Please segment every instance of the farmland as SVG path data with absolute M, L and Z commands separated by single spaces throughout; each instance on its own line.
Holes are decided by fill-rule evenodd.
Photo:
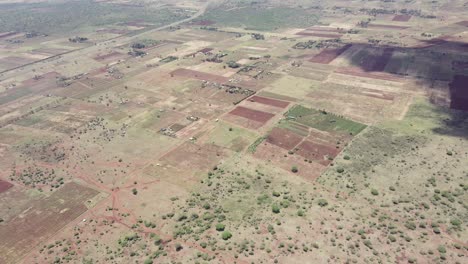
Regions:
M 468 131 L 468 5 L 463 1 L 359 1 L 271 0 L 261 1 L 187 0 L 0 1 L 0 238 L 0 264 L 27 263 L 455 263 L 465 263 L 468 255 Z

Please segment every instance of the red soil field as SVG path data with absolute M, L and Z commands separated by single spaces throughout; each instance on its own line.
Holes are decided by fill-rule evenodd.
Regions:
M 6 181 L 0 179 L 0 193 L 4 192 L 11 188 L 12 186 L 13 188 L 13 184 L 10 183 Z
M 116 58 L 114 57 L 119 57 L 124 54 L 114 51 L 113 52 L 106 54 L 95 56 L 94 59 L 98 61 L 102 61 L 107 59 Z
M 306 140 L 300 144 L 297 148 L 298 148 L 297 154 L 307 159 L 318 161 L 321 165 L 327 165 L 332 161 L 325 157 L 330 157 L 335 158 L 338 154 L 341 151 L 334 146 L 321 144 Z
M 462 75 L 456 75 L 453 80 L 449 85 L 450 92 L 451 98 L 450 108 L 455 109 L 468 111 L 468 76 Z
M 387 29 L 401 29 L 399 30 L 410 28 L 406 26 L 387 25 L 383 24 L 370 24 L 366 27 L 370 28 L 374 28 Z
M 238 106 L 228 114 L 235 115 L 242 117 L 259 122 L 264 123 L 265 123 L 269 120 L 275 115 L 273 114 L 261 111 L 255 110 L 240 106 Z
M 280 128 L 275 127 L 270 133 L 267 138 L 266 140 L 267 142 L 287 150 L 292 150 L 295 146 L 301 142 L 303 138 L 300 136 L 286 129 Z
M 468 27 L 468 20 L 464 20 L 466 21 L 461 21 L 455 24 L 457 24 L 463 26 Z
M 412 16 L 410 15 L 395 15 L 393 19 L 391 20 L 393 21 L 406 22 L 410 20 Z
M 328 64 L 332 62 L 333 60 L 339 56 L 349 48 L 353 45 L 349 44 L 348 44 L 340 48 L 330 49 L 326 49 L 322 51 L 309 60 L 310 62 L 324 64 Z
M 282 108 L 286 108 L 289 104 L 289 102 L 282 101 L 274 99 L 257 96 L 253 96 L 248 99 L 250 101 L 259 103 L 276 107 Z
M 196 79 L 219 83 L 226 83 L 228 80 L 228 78 L 221 76 L 203 72 L 180 68 L 175 70 L 170 73 L 170 75 Z
M 312 36 L 326 38 L 339 38 L 343 35 L 342 34 L 324 33 L 320 33 L 304 31 L 303 31 L 296 33 L 296 35 L 307 36 Z

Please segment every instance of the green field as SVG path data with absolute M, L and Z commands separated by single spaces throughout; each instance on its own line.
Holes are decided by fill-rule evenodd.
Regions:
M 340 132 L 345 132 L 353 135 L 357 134 L 367 127 L 365 125 L 324 111 L 320 111 L 313 109 L 307 108 L 300 105 L 296 105 L 289 110 L 285 115 L 288 119 L 293 120 L 304 125 L 324 131 L 333 132 L 333 131 Z
M 260 30 L 264 31 L 273 30 L 281 28 L 296 27 L 300 28 L 307 27 L 317 24 L 319 18 L 318 14 L 312 14 L 302 9 L 290 8 L 280 8 L 258 9 L 247 7 L 243 8 L 239 8 L 231 10 L 216 9 L 206 14 L 203 19 L 215 21 L 217 26 L 238 27 L 255 30 Z

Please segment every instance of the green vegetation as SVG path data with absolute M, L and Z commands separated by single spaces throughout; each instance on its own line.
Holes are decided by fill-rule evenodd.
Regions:
M 10 31 L 31 32 L 37 32 L 49 34 L 56 33 L 74 33 L 88 27 L 99 27 L 107 25 L 113 25 L 140 20 L 159 26 L 185 18 L 187 15 L 179 11 L 168 9 L 157 9 L 145 6 L 130 6 L 100 3 L 88 0 L 80 1 L 52 2 L 24 4 L 2 4 L 0 11 L 0 32 Z
M 252 143 L 248 148 L 248 152 L 253 153 L 255 152 L 257 147 L 267 138 L 265 137 L 261 137 L 259 138 Z
M 318 20 L 318 13 L 311 13 L 303 9 L 282 7 L 283 8 L 272 8 L 264 9 L 266 8 L 257 9 L 246 6 L 247 7 L 225 10 L 226 7 L 217 8 L 207 13 L 203 18 L 203 19 L 215 21 L 217 26 L 241 27 L 256 30 L 273 30 L 278 28 L 293 27 L 307 27 L 316 24 Z
M 324 131 L 333 132 L 341 132 L 348 133 L 352 135 L 356 135 L 368 126 L 324 111 L 320 111 L 313 109 L 307 108 L 300 105 L 296 105 L 290 109 L 285 115 L 288 120 L 293 120 L 304 125 Z
M 229 240 L 232 236 L 232 234 L 230 232 L 226 231 L 225 230 L 222 234 L 222 239 L 225 240 Z

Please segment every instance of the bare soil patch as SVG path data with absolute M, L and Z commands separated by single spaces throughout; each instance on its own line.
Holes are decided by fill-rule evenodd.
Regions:
M 296 35 L 305 36 L 311 36 L 325 38 L 339 38 L 343 35 L 341 34 L 325 33 L 315 32 L 304 31 L 296 33 Z
M 412 16 L 410 15 L 395 15 L 392 20 L 393 21 L 406 22 L 410 20 Z
M 0 193 L 2 193 L 6 191 L 12 187 L 13 187 L 13 183 L 12 185 L 11 183 L 0 179 Z
M 300 136 L 286 129 L 282 128 L 275 127 L 270 133 L 267 138 L 266 141 L 277 146 L 287 150 L 291 150 L 301 142 L 303 138 Z
M 340 151 L 339 149 L 332 145 L 327 145 L 307 140 L 298 145 L 296 153 L 299 155 L 309 160 L 313 160 L 325 166 L 331 163 L 333 158 L 337 156 Z
M 240 116 L 248 119 L 263 123 L 265 123 L 269 120 L 275 115 L 270 113 L 269 113 L 251 109 L 240 106 L 238 106 L 228 114 Z
M 107 54 L 105 54 L 99 55 L 94 57 L 95 60 L 100 61 L 110 60 L 119 58 L 123 57 L 123 54 L 115 51 L 112 52 Z
M 370 24 L 366 27 L 370 28 L 383 29 L 388 29 L 401 30 L 409 28 L 408 26 L 401 26 L 393 25 L 377 24 Z
M 170 73 L 171 76 L 176 76 L 188 78 L 196 79 L 204 81 L 207 81 L 219 83 L 226 83 L 228 80 L 228 78 L 221 76 L 213 74 L 196 71 L 193 70 L 180 68 L 175 70 Z
M 260 159 L 271 163 L 287 171 L 291 171 L 292 166 L 296 166 L 298 170 L 297 174 L 302 177 L 310 181 L 313 181 L 319 177 L 322 172 L 326 169 L 326 166 L 315 162 L 306 162 L 302 156 L 298 155 L 289 155 L 287 151 L 284 149 L 268 142 L 262 142 L 256 149 L 254 156 L 255 157 Z
M 289 102 L 282 101 L 264 97 L 257 96 L 253 96 L 248 99 L 250 101 L 268 105 L 277 107 L 282 108 L 286 108 L 289 104 Z

